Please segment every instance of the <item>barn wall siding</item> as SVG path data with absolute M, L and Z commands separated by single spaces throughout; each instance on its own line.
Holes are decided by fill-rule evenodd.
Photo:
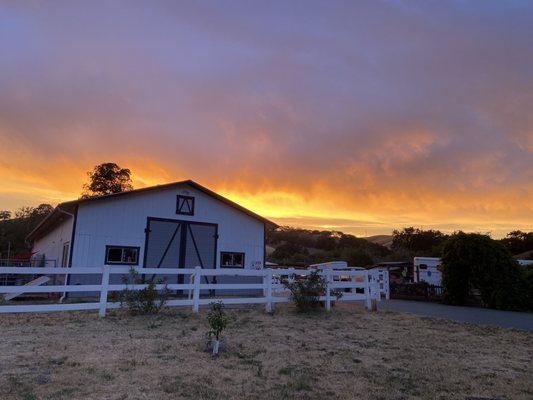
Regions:
M 39 259 L 44 255 L 46 259 L 49 261 L 47 266 L 63 266 L 61 265 L 64 243 L 68 242 L 70 243 L 72 236 L 73 222 L 73 218 L 69 217 L 45 236 L 35 241 L 31 250 L 36 253 L 32 258 Z

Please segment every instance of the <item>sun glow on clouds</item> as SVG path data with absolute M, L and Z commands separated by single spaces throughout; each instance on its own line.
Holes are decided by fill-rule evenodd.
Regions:
M 489 232 L 496 236 L 500 236 L 515 228 L 527 229 L 531 226 L 527 221 L 527 207 L 525 214 L 521 214 L 521 207 L 511 207 L 521 199 L 492 196 L 490 202 L 464 197 L 441 199 L 430 193 L 415 198 L 404 193 L 393 194 L 389 193 L 361 194 L 357 192 L 335 193 L 338 189 L 334 186 L 328 187 L 320 185 L 302 192 L 302 188 L 296 186 L 292 191 L 269 188 L 256 188 L 252 182 L 246 185 L 241 181 L 238 191 L 227 189 L 228 185 L 217 186 L 216 182 L 205 182 L 200 179 L 199 183 L 204 184 L 226 197 L 282 225 L 300 226 L 310 229 L 333 229 L 353 233 L 360 236 L 389 233 L 391 229 L 411 225 L 429 228 L 438 228 L 448 232 L 460 229 Z M 22 205 L 35 205 L 42 202 L 56 203 L 77 198 L 81 191 L 81 187 L 86 178 L 85 174 L 78 175 L 77 179 L 53 179 L 61 176 L 62 166 L 44 174 L 51 177 L 47 181 L 41 177 L 0 168 L 0 174 L 3 184 L 0 196 L 2 200 L 2 208 L 15 208 Z M 147 164 L 148 168 L 144 170 L 139 166 L 135 167 L 123 164 L 135 171 L 133 175 L 134 187 L 139 188 L 195 177 L 183 174 L 172 177 L 161 166 Z M 403 208 L 404 212 L 397 212 Z

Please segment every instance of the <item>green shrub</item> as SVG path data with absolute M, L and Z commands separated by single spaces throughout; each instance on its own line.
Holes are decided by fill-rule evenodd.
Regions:
M 460 232 L 451 236 L 444 246 L 443 251 L 442 264 L 443 284 L 445 291 L 445 301 L 450 304 L 461 305 L 466 304 L 474 290 L 479 291 L 484 305 L 490 308 L 505 309 L 525 309 L 527 305 L 527 289 L 519 267 L 514 259 L 500 242 L 491 239 L 488 235 L 476 234 L 468 234 Z
M 533 268 L 529 267 L 530 268 L 525 268 L 521 269 L 520 273 L 520 282 L 519 289 L 521 293 L 521 297 L 523 300 L 523 305 L 522 309 L 533 312 Z
M 283 279 L 282 282 L 285 287 L 291 292 L 291 299 L 295 304 L 299 312 L 307 312 L 316 310 L 321 306 L 320 299 L 321 296 L 325 295 L 327 287 L 326 281 L 319 273 L 319 271 L 314 271 L 310 274 L 305 276 L 294 274 L 290 276 L 290 279 Z M 335 294 L 335 296 L 340 297 L 340 294 Z
M 169 292 L 166 286 L 162 291 L 156 291 L 156 283 L 153 279 L 149 280 L 142 276 L 132 268 L 130 271 L 128 276 L 123 276 L 122 279 L 123 283 L 127 285 L 131 282 L 134 284 L 147 284 L 146 288 L 139 290 L 133 290 L 126 287 L 120 294 L 121 307 L 126 307 L 131 314 L 154 314 L 159 312 L 164 306 L 168 298 Z M 158 281 L 157 284 L 162 284 L 162 281 Z

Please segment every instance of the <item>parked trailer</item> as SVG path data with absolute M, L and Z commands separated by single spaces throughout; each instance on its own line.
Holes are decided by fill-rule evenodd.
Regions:
M 442 279 L 442 275 L 439 269 L 441 262 L 441 258 L 429 257 L 414 257 L 414 282 L 426 282 L 429 284 L 437 286 L 441 286 Z

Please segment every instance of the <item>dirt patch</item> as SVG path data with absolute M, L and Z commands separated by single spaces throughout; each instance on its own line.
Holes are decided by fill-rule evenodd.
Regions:
M 411 399 L 531 399 L 533 395 L 533 334 L 505 329 L 473 326 L 389 312 L 369 313 L 356 305 L 340 304 L 329 314 L 297 315 L 291 306 L 278 306 L 275 315 L 267 315 L 260 309 L 229 309 L 232 322 L 226 333 L 226 349 L 217 360 L 204 351 L 205 313 L 195 315 L 187 311 L 172 309 L 156 316 L 128 316 L 120 311 L 112 312 L 104 319 L 99 319 L 94 312 L 64 313 L 33 315 L 1 315 L 0 320 L 0 399 L 6 399 L 238 399 Z

